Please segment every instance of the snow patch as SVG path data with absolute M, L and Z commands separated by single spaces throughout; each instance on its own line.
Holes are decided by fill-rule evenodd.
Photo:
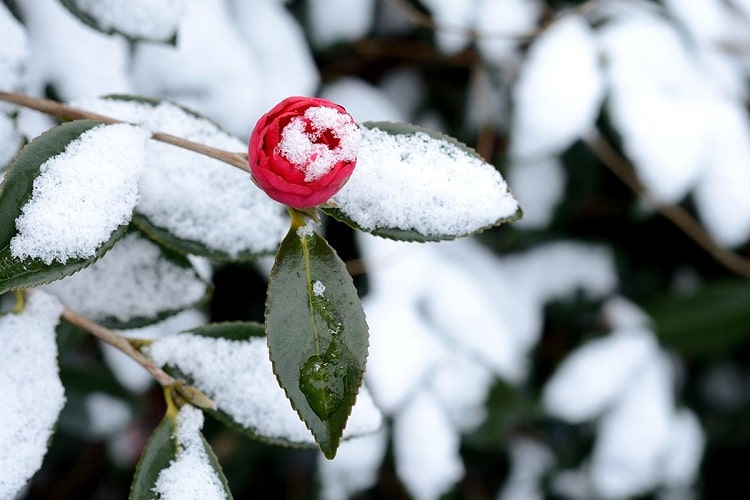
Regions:
M 13 498 L 40 467 L 59 414 L 65 402 L 64 390 L 59 377 L 55 331 L 62 308 L 55 298 L 42 292 L 35 292 L 29 295 L 24 311 L 20 314 L 8 313 L 0 316 L 0 343 L 3 347 L 0 353 L 0 392 L 3 396 L 3 403 L 0 407 L 0 451 L 0 498 Z
M 63 152 L 45 161 L 40 168 L 40 174 L 34 179 L 31 199 L 22 207 L 22 213 L 15 221 L 17 232 L 10 242 L 11 253 L 16 259 L 35 258 L 50 264 L 53 260 L 65 264 L 68 260 L 92 258 L 100 246 L 107 242 L 117 228 L 129 222 L 139 196 L 138 186 L 146 161 L 146 143 L 151 135 L 141 127 L 123 124 L 97 126 L 87 131 L 69 144 Z

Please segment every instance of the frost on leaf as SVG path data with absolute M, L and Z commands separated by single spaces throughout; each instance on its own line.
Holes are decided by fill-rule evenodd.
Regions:
M 102 258 L 91 266 L 71 276 L 48 285 L 46 290 L 60 298 L 65 305 L 89 318 L 99 322 L 129 323 L 134 320 L 149 321 L 153 322 L 165 315 L 191 307 L 205 298 L 209 285 L 201 279 L 189 261 L 182 256 L 165 254 L 160 247 L 137 232 L 130 232 Z
M 31 198 L 21 207 L 21 214 L 15 221 L 17 233 L 10 241 L 11 254 L 17 259 L 34 258 L 49 264 L 54 261 L 65 263 L 70 260 L 91 258 L 119 227 L 129 222 L 138 199 L 138 186 L 145 162 L 146 144 L 149 134 L 141 128 L 124 124 L 98 126 L 86 131 L 77 139 L 69 143 L 63 152 L 42 163 L 39 174 L 34 180 Z
M 29 296 L 25 309 L 21 314 L 6 313 L 0 317 L 0 392 L 4 401 L 0 407 L 0 473 L 0 498 L 13 498 L 40 467 L 59 414 L 65 402 L 64 390 L 59 377 L 57 361 L 57 345 L 55 339 L 55 330 L 62 308 L 55 298 L 41 292 L 36 292 Z
M 223 163 L 191 151 L 155 141 L 149 141 L 146 154 L 146 168 L 141 183 L 141 198 L 135 214 L 146 219 L 150 227 L 165 231 L 172 237 L 191 242 L 224 258 L 248 257 L 275 252 L 287 227 L 285 211 L 252 183 L 248 174 Z M 222 131 L 213 123 L 168 102 L 158 103 L 112 98 L 77 102 L 77 105 L 88 110 L 139 124 L 151 130 L 165 132 L 203 144 L 230 151 L 245 152 L 246 145 Z
M 260 337 L 239 341 L 184 333 L 157 340 L 148 349 L 148 353 L 157 364 L 175 367 L 192 381 L 193 385 L 208 395 L 231 420 L 251 433 L 271 441 L 312 445 L 314 441 L 310 433 L 290 405 L 273 372 L 265 339 Z M 359 394 L 344 434 L 345 438 L 375 432 L 382 423 L 382 417 L 364 387 Z

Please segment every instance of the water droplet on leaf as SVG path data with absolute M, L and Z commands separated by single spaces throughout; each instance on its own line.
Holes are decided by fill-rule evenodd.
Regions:
M 346 386 L 346 365 L 341 352 L 341 347 L 338 341 L 332 341 L 325 354 L 311 356 L 301 368 L 299 386 L 316 415 L 325 421 L 341 406 L 345 398 Z

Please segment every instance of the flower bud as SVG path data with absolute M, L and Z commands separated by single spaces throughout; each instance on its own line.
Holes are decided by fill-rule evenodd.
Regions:
M 271 198 L 292 208 L 305 209 L 317 206 L 331 198 L 350 177 L 355 166 L 360 136 L 360 131 L 353 119 L 341 106 L 323 99 L 307 97 L 290 97 L 283 100 L 259 119 L 251 135 L 248 153 L 249 166 L 254 180 Z

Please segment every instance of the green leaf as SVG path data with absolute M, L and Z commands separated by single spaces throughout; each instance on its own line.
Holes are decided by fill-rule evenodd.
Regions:
M 646 309 L 654 322 L 657 335 L 663 343 L 685 354 L 700 357 L 718 356 L 739 345 L 750 336 L 750 284 L 746 281 L 724 281 L 705 284 L 692 293 L 684 295 L 669 294 L 649 305 Z
M 155 430 L 145 447 L 136 468 L 134 479 L 131 486 L 130 500 L 151 500 L 158 497 L 154 489 L 161 472 L 169 467 L 177 459 L 188 444 L 178 442 L 178 428 L 181 416 L 170 405 L 167 413 Z M 205 453 L 205 459 L 219 479 L 224 490 L 225 498 L 232 498 L 227 482 L 216 457 L 203 436 L 199 431 L 200 445 Z M 200 410 L 190 408 L 194 411 Z
M 321 208 L 324 212 L 355 228 L 372 234 L 397 240 L 425 242 L 447 240 L 478 233 L 490 228 L 520 219 L 523 213 L 499 172 L 472 149 L 453 138 L 440 133 L 409 124 L 384 122 L 368 122 L 360 125 L 363 136 L 354 173 L 343 189 Z
M 134 32 L 132 28 L 128 28 L 124 29 L 113 25 L 104 24 L 92 14 L 79 8 L 77 0 L 60 0 L 61 4 L 72 14 L 82 22 L 88 26 L 102 33 L 110 35 L 114 34 L 118 34 L 123 36 L 132 42 L 144 41 L 164 43 L 175 46 L 177 41 L 177 26 L 170 33 L 160 36 L 146 36 L 142 33 Z M 139 9 L 136 5 L 132 9 Z
M 99 247 L 92 258 L 70 259 L 64 264 L 57 261 L 47 264 L 40 260 L 31 258 L 19 259 L 13 256 L 10 251 L 10 242 L 17 232 L 14 221 L 21 213 L 22 208 L 31 198 L 34 181 L 39 174 L 41 165 L 49 159 L 63 152 L 69 144 L 86 132 L 102 123 L 90 120 L 80 120 L 62 124 L 49 130 L 24 147 L 11 165 L 0 187 L 0 256 L 0 294 L 15 289 L 37 286 L 62 278 L 88 266 L 107 252 L 126 231 L 128 225 L 123 225 L 113 232 L 109 240 Z
M 153 489 L 161 471 L 169 466 L 170 462 L 175 459 L 178 449 L 177 443 L 173 436 L 175 432 L 176 420 L 174 415 L 167 414 L 156 428 L 145 447 L 136 468 L 129 499 L 134 500 L 152 500 L 154 496 Z
M 271 274 L 266 305 L 266 331 L 271 358 L 276 375 L 293 406 L 310 430 L 324 455 L 330 459 L 334 456 L 363 378 L 368 346 L 368 329 L 362 307 L 355 288 L 344 264 L 325 240 L 305 225 L 300 216 L 296 214 L 291 228 L 281 245 Z

